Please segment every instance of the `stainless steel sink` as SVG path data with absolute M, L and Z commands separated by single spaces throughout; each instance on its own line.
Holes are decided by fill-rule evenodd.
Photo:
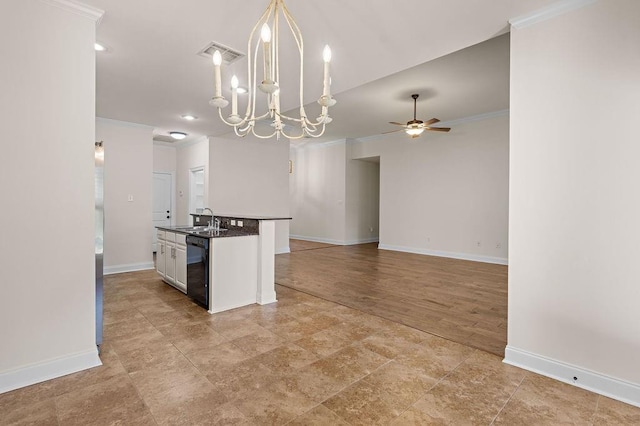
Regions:
M 201 236 L 216 236 L 218 235 L 222 232 L 227 231 L 227 229 L 222 228 L 218 230 L 212 230 L 214 229 L 208 230 L 204 230 L 190 231 Z
M 183 227 L 176 227 L 175 230 L 178 230 L 188 232 L 196 232 L 204 230 L 208 229 L 207 228 L 207 226 L 187 226 Z

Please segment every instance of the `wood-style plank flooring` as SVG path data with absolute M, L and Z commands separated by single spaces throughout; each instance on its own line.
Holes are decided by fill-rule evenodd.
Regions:
M 335 246 L 291 240 L 292 253 L 276 256 L 276 282 L 281 285 L 378 316 L 460 343 L 502 356 L 506 345 L 507 325 L 507 266 L 381 250 L 377 250 L 377 243 L 349 246 Z
M 312 250 L 320 248 L 324 248 L 335 247 L 335 245 L 317 242 L 313 242 L 301 240 L 290 239 L 290 251 L 295 252 L 305 250 Z

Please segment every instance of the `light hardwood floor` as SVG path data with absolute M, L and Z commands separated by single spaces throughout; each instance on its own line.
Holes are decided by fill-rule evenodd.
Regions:
M 335 247 L 335 245 L 323 243 L 300 240 L 290 239 L 290 251 L 295 252 L 305 250 L 312 250 L 320 248 L 324 248 Z
M 381 250 L 377 250 L 377 243 L 349 246 L 337 246 L 291 240 L 292 253 L 276 256 L 276 282 L 281 285 L 403 324 L 447 339 L 502 356 L 506 345 L 507 323 L 507 266 Z

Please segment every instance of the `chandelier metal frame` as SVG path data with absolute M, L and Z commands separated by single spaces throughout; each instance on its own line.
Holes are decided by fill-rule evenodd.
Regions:
M 222 62 L 220 52 L 216 51 L 213 56 L 215 83 L 215 95 L 210 101 L 211 105 L 218 108 L 220 119 L 226 124 L 233 127 L 235 134 L 241 137 L 251 134 L 264 140 L 274 136 L 278 139 L 282 136 L 292 140 L 304 138 L 317 138 L 323 135 L 327 124 L 332 121 L 328 109 L 336 103 L 330 92 L 330 72 L 329 67 L 331 56 L 330 48 L 326 45 L 323 53 L 324 65 L 323 94 L 317 101 L 321 107 L 321 115 L 315 120 L 309 120 L 304 107 L 304 45 L 301 31 L 286 6 L 283 0 L 270 0 L 268 7 L 251 31 L 247 45 L 248 73 L 248 92 L 249 96 L 246 112 L 242 118 L 238 113 L 238 80 L 235 75 L 231 80 L 232 94 L 232 112 L 225 120 L 222 110 L 230 103 L 222 96 L 220 67 Z M 283 114 L 280 109 L 280 81 L 279 46 L 280 34 L 279 27 L 281 15 L 290 30 L 298 50 L 300 62 L 299 101 L 299 117 L 291 117 Z M 256 115 L 258 99 L 257 89 L 267 95 L 267 112 Z M 271 120 L 271 126 L 275 129 L 269 134 L 256 133 L 256 123 L 261 120 Z M 263 53 L 263 77 L 258 84 L 258 53 L 261 49 Z M 299 126 L 300 134 L 290 134 L 284 126 L 288 127 Z

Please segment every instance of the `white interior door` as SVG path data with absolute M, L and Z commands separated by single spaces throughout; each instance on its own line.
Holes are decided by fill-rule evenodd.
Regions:
M 172 178 L 171 174 L 165 173 L 159 173 L 153 172 L 153 220 L 152 225 L 153 229 L 152 236 L 152 242 L 153 252 L 157 252 L 157 233 L 155 227 L 158 226 L 170 226 L 172 213 L 171 211 L 172 199 L 171 195 L 172 189 Z

